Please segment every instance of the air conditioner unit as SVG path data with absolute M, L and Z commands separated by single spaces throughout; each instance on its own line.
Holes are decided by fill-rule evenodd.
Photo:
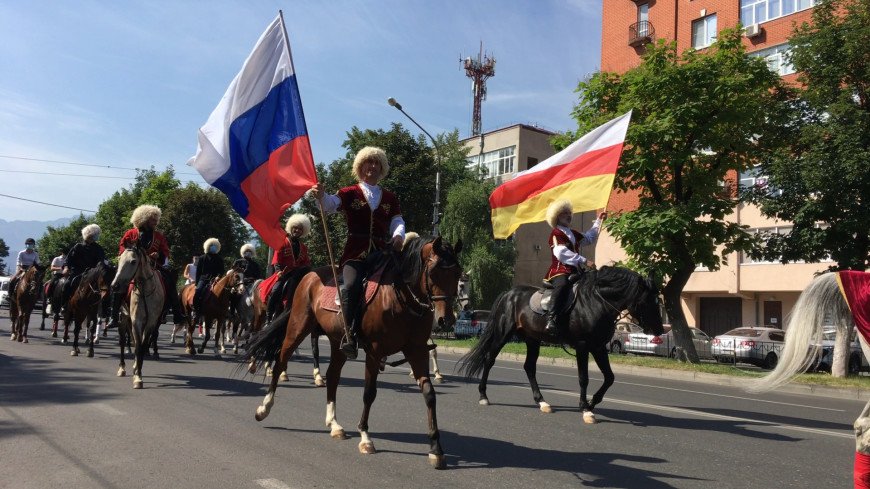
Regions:
M 744 35 L 748 38 L 752 38 L 761 35 L 762 31 L 761 27 L 757 24 L 752 24 L 744 28 Z

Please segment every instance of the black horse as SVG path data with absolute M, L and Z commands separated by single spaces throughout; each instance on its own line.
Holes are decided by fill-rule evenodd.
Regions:
M 586 423 L 595 423 L 593 408 L 602 401 L 606 391 L 615 381 L 610 365 L 606 345 L 613 336 L 617 319 L 624 310 L 638 321 L 646 333 L 657 335 L 664 333 L 659 307 L 659 291 L 653 280 L 624 268 L 604 266 L 600 270 L 585 272 L 579 279 L 575 287 L 576 296 L 567 327 L 560 332 L 558 338 L 545 334 L 546 316 L 533 312 L 529 300 L 538 289 L 530 286 L 517 286 L 499 295 L 492 306 L 491 318 L 477 344 L 460 362 L 458 367 L 468 378 L 482 374 L 479 387 L 481 405 L 489 405 L 486 390 L 488 376 L 499 352 L 514 335 L 524 340 L 527 346 L 527 355 L 524 365 L 532 390 L 534 399 L 543 412 L 551 412 L 551 406 L 544 401 L 536 380 L 536 363 L 542 341 L 570 346 L 576 350 L 580 387 L 580 406 Z M 593 396 L 591 403 L 587 401 L 588 371 L 588 358 L 591 353 L 604 377 L 604 383 Z

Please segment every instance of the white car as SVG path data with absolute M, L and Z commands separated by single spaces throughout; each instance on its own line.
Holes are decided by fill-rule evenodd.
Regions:
M 0 307 L 9 307 L 8 298 L 8 292 L 10 277 L 0 277 Z
M 773 369 L 776 365 L 784 345 L 784 332 L 778 328 L 760 327 L 740 327 L 715 337 L 712 342 L 712 354 L 717 361 L 725 363 L 732 362 L 738 362 L 749 363 L 767 369 Z

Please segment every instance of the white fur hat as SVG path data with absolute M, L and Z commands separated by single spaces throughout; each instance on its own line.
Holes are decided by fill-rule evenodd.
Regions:
M 249 243 L 245 243 L 240 249 L 240 256 L 244 258 L 244 253 L 248 251 L 254 253 L 255 249 L 254 246 Z
M 308 236 L 310 234 L 311 226 L 311 222 L 310 217 L 304 214 L 294 214 L 289 217 L 285 225 L 285 231 L 289 234 L 293 226 L 301 226 L 303 229 L 302 237 Z
M 358 181 L 363 181 L 362 174 L 361 175 L 363 161 L 374 160 L 381 164 L 381 172 L 378 178 L 378 181 L 382 180 L 388 173 L 390 168 L 388 159 L 383 149 L 371 146 L 367 146 L 360 150 L 355 156 L 353 164 L 353 174 Z
M 217 245 L 217 252 L 220 252 L 221 246 L 220 241 L 216 238 L 208 238 L 203 244 L 203 249 L 204 253 L 208 253 L 208 248 L 212 245 Z
M 553 202 L 548 206 L 546 214 L 546 221 L 552 228 L 556 228 L 558 215 L 565 211 L 571 212 L 573 215 L 573 205 L 567 200 L 558 200 Z
M 136 228 L 141 227 L 146 222 L 153 217 L 156 217 L 159 222 L 161 215 L 161 211 L 157 206 L 149 205 L 141 205 L 133 211 L 130 221 Z
M 83 239 L 93 238 L 101 233 L 101 228 L 96 224 L 90 224 L 81 229 L 81 234 Z

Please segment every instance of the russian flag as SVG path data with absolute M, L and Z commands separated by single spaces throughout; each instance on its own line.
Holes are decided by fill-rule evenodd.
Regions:
M 317 180 L 297 82 L 282 20 L 280 13 L 262 35 L 218 105 L 198 133 L 198 146 L 196 154 L 189 162 L 208 183 L 224 193 L 237 213 L 252 226 L 269 246 L 277 249 L 282 245 L 285 234 L 281 221 L 284 212 L 304 195 Z

